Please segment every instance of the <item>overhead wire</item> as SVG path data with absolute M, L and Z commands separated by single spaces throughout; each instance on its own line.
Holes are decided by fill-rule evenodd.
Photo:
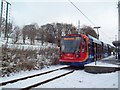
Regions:
M 68 0 L 80 13 L 90 22 L 93 26 L 96 26 L 95 23 L 92 22 L 88 17 L 88 16 L 83 13 L 72 1 Z M 109 36 L 105 33 L 101 31 L 99 31 L 106 35 L 109 40 Z
M 68 0 L 80 13 L 92 24 L 93 24 L 94 27 L 96 25 L 88 18 L 89 17 L 85 15 L 74 3 L 69 0 Z

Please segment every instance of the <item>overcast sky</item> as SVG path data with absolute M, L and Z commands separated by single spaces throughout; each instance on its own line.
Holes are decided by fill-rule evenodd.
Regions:
M 83 25 L 87 25 L 93 27 L 94 27 L 94 25 L 85 18 L 68 0 L 12 0 L 14 2 L 11 2 L 11 0 L 7 0 L 8 1 L 11 3 L 11 21 L 13 21 L 14 25 L 17 25 L 21 27 L 24 25 L 37 22 L 39 26 L 49 23 L 58 22 L 67 23 L 71 23 L 76 26 L 78 25 L 78 20 L 80 20 L 81 27 Z M 107 43 L 112 43 L 113 40 L 115 40 L 115 35 L 118 35 L 118 10 L 117 6 L 118 0 L 70 0 L 90 19 L 94 24 L 95 22 L 95 26 L 100 26 L 101 27 L 99 30 L 100 36 L 100 40 L 101 40 Z

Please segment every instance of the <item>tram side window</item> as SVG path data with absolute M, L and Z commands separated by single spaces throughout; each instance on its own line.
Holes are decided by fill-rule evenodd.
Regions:
M 88 47 L 88 51 L 91 52 L 92 50 L 92 46 L 89 42 Z
M 82 43 L 82 52 L 85 52 L 85 40 L 83 40 Z

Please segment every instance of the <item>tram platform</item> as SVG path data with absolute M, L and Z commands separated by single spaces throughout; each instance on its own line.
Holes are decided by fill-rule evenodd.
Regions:
M 100 60 L 98 60 L 95 62 L 90 63 L 85 65 L 85 69 L 83 69 L 87 72 L 92 73 L 108 73 L 118 71 L 120 71 L 120 60 L 116 59 L 116 57 L 112 55 L 106 58 L 104 58 Z

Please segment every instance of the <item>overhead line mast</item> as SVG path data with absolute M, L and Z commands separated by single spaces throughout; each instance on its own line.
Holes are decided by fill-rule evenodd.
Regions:
M 2 23 L 2 19 L 3 7 L 3 0 L 1 0 L 1 11 L 0 22 L 0 38 L 1 36 L 1 32 L 2 28 L 1 27 Z

